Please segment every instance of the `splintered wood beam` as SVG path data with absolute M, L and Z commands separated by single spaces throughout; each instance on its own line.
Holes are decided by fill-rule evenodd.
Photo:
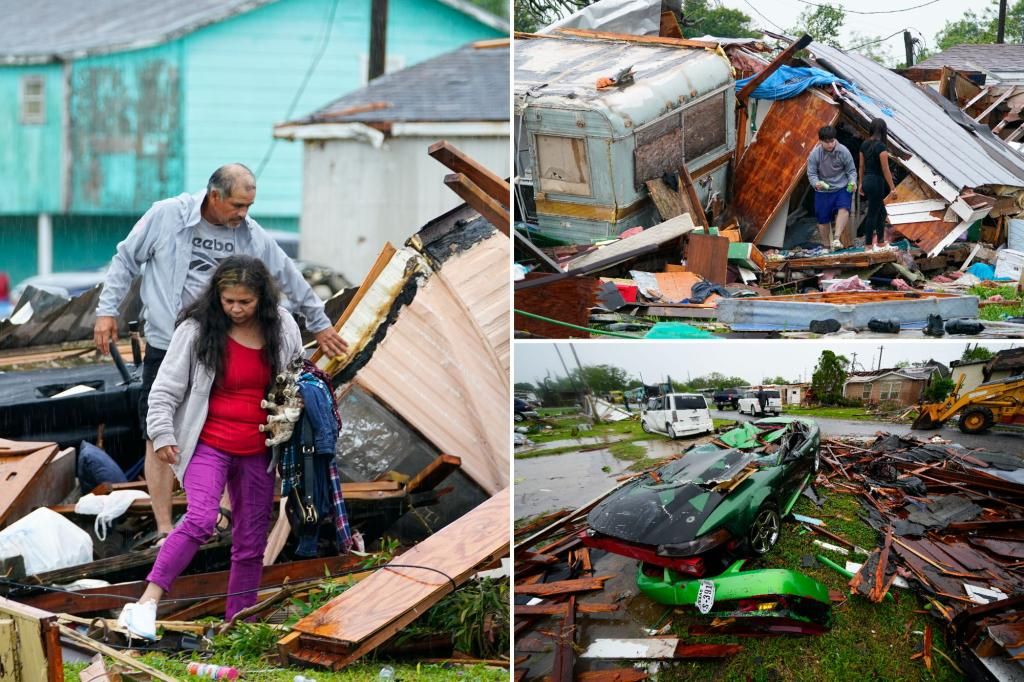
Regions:
M 406 492 L 413 493 L 422 490 L 431 490 L 453 472 L 461 467 L 461 459 L 457 456 L 441 454 L 406 483 Z
M 531 242 L 528 238 L 516 231 L 514 235 L 517 245 L 523 248 L 540 261 L 541 264 L 551 271 L 563 275 L 565 274 L 555 261 L 554 261 L 538 247 Z
M 720 46 L 718 42 L 679 38 L 655 36 L 643 36 L 610 32 L 606 32 L 584 29 L 561 28 L 554 31 L 555 36 L 566 36 L 619 41 L 639 44 L 658 45 L 674 47 L 686 47 L 702 49 L 716 49 Z
M 556 646 L 552 671 L 552 682 L 573 682 L 573 669 L 575 661 L 575 622 L 576 596 L 571 596 L 568 601 L 566 611 L 560 629 Z
M 475 160 L 468 156 L 445 140 L 440 140 L 429 147 L 428 154 L 454 172 L 464 174 L 489 196 L 506 208 L 510 207 L 510 184 Z
M 701 226 L 705 235 L 710 234 L 709 227 L 705 212 L 701 203 L 692 179 L 685 165 L 680 167 L 678 174 L 680 194 L 686 197 L 691 209 L 691 217 L 697 225 Z
M 510 233 L 510 217 L 508 209 L 486 193 L 464 173 L 448 174 L 444 180 L 445 185 L 454 192 L 482 216 L 491 223 L 507 237 Z

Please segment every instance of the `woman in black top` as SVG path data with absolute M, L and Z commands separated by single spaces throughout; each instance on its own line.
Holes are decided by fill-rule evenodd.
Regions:
M 884 120 L 875 117 L 870 124 L 870 138 L 861 144 L 859 156 L 860 187 L 859 193 L 868 200 L 867 213 L 861 230 L 865 236 L 865 243 L 872 248 L 886 247 L 885 236 L 885 216 L 883 200 L 887 194 L 895 189 L 888 162 L 889 155 L 886 149 L 887 126 Z

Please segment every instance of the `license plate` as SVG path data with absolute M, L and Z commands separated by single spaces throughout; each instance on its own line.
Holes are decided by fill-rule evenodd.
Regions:
M 699 584 L 696 606 L 701 614 L 706 614 L 710 612 L 714 604 L 715 588 L 713 581 L 707 580 L 701 580 Z

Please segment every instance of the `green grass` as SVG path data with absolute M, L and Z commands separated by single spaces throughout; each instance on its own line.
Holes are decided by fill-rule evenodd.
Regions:
M 729 430 L 739 425 L 738 420 L 712 418 L 713 424 L 716 431 Z
M 968 289 L 968 293 L 979 297 L 984 301 L 997 294 L 1002 296 L 1006 301 L 1005 305 L 1001 303 L 982 306 L 979 311 L 979 317 L 983 320 L 997 321 L 1007 317 L 1024 315 L 1024 294 L 1017 292 L 1012 285 L 1002 285 L 991 287 L 978 285 Z
M 859 596 L 850 596 L 845 603 L 833 606 L 833 627 L 823 636 L 747 638 L 725 636 L 688 638 L 687 629 L 690 624 L 708 622 L 691 610 L 673 612 L 673 631 L 690 642 L 740 643 L 745 648 L 738 655 L 721 662 L 681 663 L 664 670 L 659 680 L 711 679 L 716 680 L 768 680 L 810 682 L 865 680 L 956 680 L 961 678 L 943 658 L 933 653 L 932 674 L 927 671 L 922 661 L 909 659 L 920 647 L 923 638 L 912 631 L 923 632 L 926 624 L 932 625 L 934 647 L 951 654 L 944 643 L 942 622 L 918 611 L 923 607 L 912 591 L 892 588 L 897 600 L 874 604 Z M 793 521 L 785 521 L 779 545 L 765 557 L 745 564 L 745 568 L 786 568 L 799 571 L 846 595 L 848 579 L 816 561 L 810 569 L 801 566 L 801 557 L 822 554 L 843 566 L 848 558 L 813 544 L 814 539 L 829 540 L 812 532 L 801 533 L 801 527 Z M 836 494 L 821 488 L 827 500 L 821 510 L 801 495 L 794 508 L 795 512 L 824 520 L 829 530 L 869 550 L 880 544 L 876 532 L 858 519 L 859 504 L 853 496 Z M 861 562 L 864 558 L 856 554 L 850 560 Z
M 574 407 L 552 407 L 548 408 L 537 408 L 536 412 L 543 417 L 557 416 L 566 414 L 570 414 L 578 412 L 578 408 Z
M 608 423 L 594 423 L 584 415 L 575 415 L 547 420 L 547 423 L 533 423 L 527 436 L 536 443 L 540 443 L 577 438 L 598 437 L 607 437 L 643 433 L 638 420 L 626 420 Z M 586 429 L 580 428 L 587 425 L 591 427 Z
M 783 416 L 804 416 L 848 420 L 871 421 L 879 421 L 878 417 L 867 412 L 864 407 L 814 407 L 808 408 L 802 407 L 788 406 L 784 408 Z
M 416 680 L 420 682 L 439 682 L 453 680 L 507 681 L 509 677 L 508 671 L 481 666 L 445 666 L 433 664 L 382 662 L 357 663 L 339 672 L 331 672 L 301 668 L 281 668 L 273 663 L 259 662 L 246 666 L 237 666 L 246 680 L 257 680 L 271 682 L 292 682 L 297 674 L 323 682 L 366 682 L 377 679 L 380 669 L 386 665 L 393 666 L 397 680 Z M 172 677 L 182 680 L 197 680 L 201 679 L 187 674 L 187 665 L 190 660 L 200 660 L 205 663 L 231 664 L 216 657 L 207 660 L 199 657 L 178 659 L 157 654 L 146 654 L 140 660 Z M 64 676 L 66 680 L 78 680 L 80 672 L 89 664 L 69 664 L 64 664 Z M 111 659 L 107 659 L 108 668 L 112 665 Z

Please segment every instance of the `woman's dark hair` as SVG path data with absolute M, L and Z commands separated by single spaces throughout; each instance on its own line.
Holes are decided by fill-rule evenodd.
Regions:
M 266 266 L 258 259 L 249 256 L 235 255 L 222 260 L 214 273 L 208 286 L 199 297 L 180 313 L 177 324 L 191 318 L 199 324 L 196 352 L 200 362 L 218 373 L 222 368 L 228 334 L 232 324 L 221 303 L 220 296 L 224 289 L 234 286 L 244 286 L 257 296 L 256 318 L 264 339 L 264 355 L 271 368 L 271 380 L 279 372 L 280 332 L 281 321 L 278 306 L 280 293 Z
M 884 119 L 878 118 L 873 118 L 870 124 L 870 137 L 886 143 L 887 131 L 887 125 Z

